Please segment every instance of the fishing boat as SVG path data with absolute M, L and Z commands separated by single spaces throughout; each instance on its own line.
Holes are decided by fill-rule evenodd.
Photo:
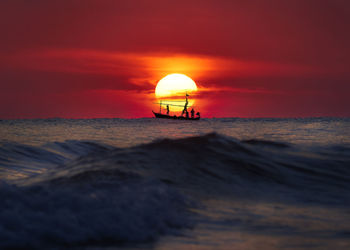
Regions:
M 189 113 L 187 109 L 187 107 L 191 107 L 192 106 L 188 106 L 188 96 L 189 96 L 186 92 L 186 99 L 183 111 L 182 111 L 181 115 L 178 116 L 169 114 L 169 106 L 183 106 L 160 101 L 160 102 L 156 104 L 160 104 L 159 113 L 152 111 L 156 118 L 172 119 L 181 120 L 200 120 L 200 114 L 198 111 L 195 116 L 193 111 L 190 116 Z M 162 106 L 166 106 L 166 113 L 162 113 Z

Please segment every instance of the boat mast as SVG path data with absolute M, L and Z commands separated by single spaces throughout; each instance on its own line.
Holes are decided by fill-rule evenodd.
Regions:
M 160 100 L 160 111 L 159 112 L 161 113 L 162 100 Z

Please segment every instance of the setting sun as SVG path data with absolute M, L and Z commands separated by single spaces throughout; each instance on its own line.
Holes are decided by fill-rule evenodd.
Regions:
M 183 74 L 180 74 L 176 73 L 174 74 L 170 74 L 161 79 L 158 83 L 156 87 L 155 92 L 156 97 L 163 97 L 180 96 L 184 96 L 186 92 L 192 92 L 197 91 L 197 86 L 195 82 L 189 77 Z

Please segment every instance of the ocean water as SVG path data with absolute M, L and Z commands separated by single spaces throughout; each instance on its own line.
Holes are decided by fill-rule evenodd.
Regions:
M 179 121 L 145 118 L 141 119 L 70 119 L 0 120 L 0 248 L 143 249 L 350 249 L 350 118 L 262 119 L 216 118 L 197 121 Z

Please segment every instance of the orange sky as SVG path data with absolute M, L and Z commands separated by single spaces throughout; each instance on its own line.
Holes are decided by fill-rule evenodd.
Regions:
M 350 6 L 348 1 L 337 0 L 333 1 L 279 1 L 275 0 L 265 1 L 250 0 L 244 1 L 181 1 L 96 1 L 86 0 L 83 4 L 79 1 L 14 1 L 0 2 L 0 118 L 40 118 L 55 117 L 78 118 L 113 117 L 151 117 L 154 99 L 154 89 L 158 80 L 170 73 L 182 73 L 191 77 L 198 85 L 197 105 L 204 117 L 294 117 L 317 116 L 349 116 L 350 70 L 350 39 L 349 30 L 350 18 L 346 11 Z

